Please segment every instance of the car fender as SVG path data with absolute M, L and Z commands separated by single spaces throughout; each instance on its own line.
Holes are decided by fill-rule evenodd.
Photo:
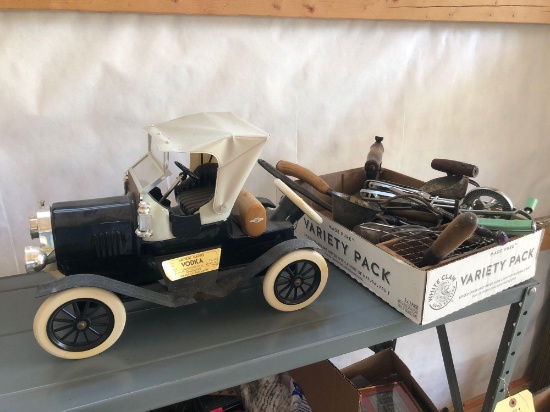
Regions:
M 320 249 L 319 245 L 313 241 L 308 239 L 298 239 L 294 238 L 277 244 L 255 260 L 247 265 L 244 270 L 248 276 L 246 277 L 252 277 L 259 274 L 285 255 L 297 249 Z
M 148 289 L 98 275 L 90 274 L 75 274 L 37 286 L 36 297 L 42 297 L 68 289 L 80 287 L 93 287 L 110 291 L 117 294 L 134 298 L 164 306 L 173 307 L 177 306 L 175 297 L 167 293 L 161 293 L 149 290 Z
M 177 297 L 168 291 L 160 292 L 116 280 L 103 276 L 91 274 L 76 274 L 56 280 L 38 286 L 36 296 L 42 297 L 68 289 L 80 287 L 93 287 L 110 291 L 117 294 L 169 307 L 182 306 L 188 304 L 195 303 L 196 299 Z M 238 270 L 238 274 L 233 271 L 231 284 L 224 288 L 226 294 L 248 280 L 261 273 L 282 257 L 287 254 L 298 249 L 321 249 L 316 243 L 307 239 L 298 239 L 294 238 L 281 242 L 273 247 L 256 259 Z

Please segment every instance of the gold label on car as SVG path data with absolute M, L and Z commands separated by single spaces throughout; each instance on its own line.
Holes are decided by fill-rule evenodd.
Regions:
M 183 256 L 161 262 L 163 269 L 168 279 L 174 281 L 199 274 L 216 270 L 219 268 L 219 265 L 221 253 L 221 248 L 218 248 Z

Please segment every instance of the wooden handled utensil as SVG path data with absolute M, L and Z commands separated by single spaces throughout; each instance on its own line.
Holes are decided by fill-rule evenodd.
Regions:
M 284 160 L 280 160 L 276 165 L 276 169 L 288 176 L 291 176 L 297 178 L 310 185 L 315 189 L 321 193 L 331 196 L 334 192 L 330 187 L 324 180 L 308 169 L 302 166 Z
M 301 194 L 305 197 L 327 210 L 332 212 L 332 206 L 327 203 L 321 199 L 309 192 L 304 188 L 295 182 L 288 178 L 286 174 L 278 170 L 270 164 L 263 159 L 259 159 L 258 164 L 275 177 L 279 179 L 293 190 Z
M 435 170 L 443 172 L 449 175 L 461 175 L 470 177 L 475 178 L 479 172 L 479 168 L 475 165 L 453 160 L 445 159 L 433 159 L 431 163 L 431 167 Z
M 366 161 L 364 168 L 366 173 L 366 180 L 377 180 L 379 177 L 382 161 L 382 157 L 384 152 L 384 148 L 382 144 L 383 137 L 379 136 L 375 136 L 375 143 L 371 145 Z
M 425 251 L 422 259 L 417 265 L 418 267 L 431 266 L 436 264 L 450 254 L 473 234 L 477 227 L 477 216 L 471 212 L 466 212 L 459 215 L 449 223 L 430 247 Z
M 478 176 L 479 171 L 478 167 L 474 165 L 458 161 L 446 159 L 433 159 L 430 166 L 435 170 L 443 172 L 447 174 L 446 176 L 433 179 L 425 183 L 420 189 L 428 193 L 432 196 L 436 196 L 451 199 L 460 200 L 465 196 L 470 181 L 469 178 Z
M 381 210 L 378 204 L 367 201 L 355 196 L 335 191 L 321 178 L 305 167 L 286 161 L 282 160 L 276 164 L 276 169 L 288 176 L 297 178 L 310 185 L 319 192 L 330 196 L 332 200 L 332 207 L 333 219 L 347 228 L 351 230 L 356 225 L 362 223 L 372 221 Z

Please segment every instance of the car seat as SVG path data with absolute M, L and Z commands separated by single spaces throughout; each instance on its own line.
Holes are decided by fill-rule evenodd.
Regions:
M 217 175 L 218 163 L 205 163 L 196 167 L 193 172 L 199 177 L 198 181 L 190 177 L 188 177 L 180 184 L 175 188 L 175 195 L 177 203 L 180 207 L 181 211 L 186 215 L 191 215 L 197 212 L 199 208 L 211 200 L 214 195 Z

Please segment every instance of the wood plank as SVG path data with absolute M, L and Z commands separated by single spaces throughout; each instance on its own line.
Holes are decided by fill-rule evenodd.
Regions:
M 540 251 L 542 251 L 550 249 L 550 228 L 546 228 L 542 238 L 540 249 Z
M 465 412 L 481 412 L 485 398 L 485 393 L 469 400 L 463 403 L 464 409 Z M 514 395 L 526 389 L 528 389 L 531 382 L 531 377 L 525 377 L 511 383 L 510 384 L 508 389 L 509 395 Z M 454 408 L 451 406 L 448 408 L 449 412 L 454 412 Z
M 96 12 L 120 12 L 174 14 L 291 17 L 355 19 L 437 21 L 534 23 L 543 24 L 550 24 L 550 3 L 546 0 L 370 0 L 346 0 L 342 1 L 292 0 L 0 0 L 0 9 L 9 10 L 66 10 Z

